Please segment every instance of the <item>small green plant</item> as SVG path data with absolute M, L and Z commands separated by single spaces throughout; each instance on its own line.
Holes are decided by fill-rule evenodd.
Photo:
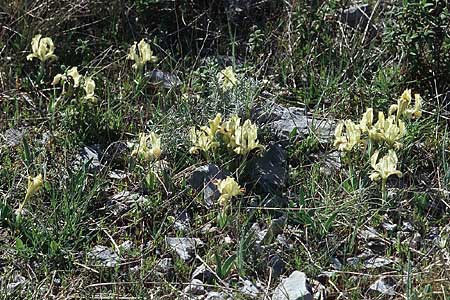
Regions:
M 350 167 L 350 176 L 354 175 L 352 166 L 353 156 L 359 156 L 367 148 L 367 153 L 370 160 L 370 164 L 374 171 L 370 176 L 371 181 L 381 181 L 381 188 L 383 200 L 387 199 L 386 185 L 388 177 L 392 175 L 402 176 L 402 173 L 397 168 L 398 159 L 395 151 L 400 149 L 403 145 L 400 140 L 406 135 L 406 126 L 403 119 L 419 118 L 421 115 L 422 99 L 419 94 L 415 94 L 415 101 L 414 106 L 411 106 L 411 90 L 407 89 L 403 93 L 396 104 L 391 105 L 389 109 L 387 119 L 382 111 L 378 112 L 378 117 L 377 122 L 373 124 L 374 115 L 373 108 L 368 108 L 358 124 L 350 120 L 346 120 L 338 124 L 335 130 L 335 137 L 334 146 L 340 151 L 344 152 Z M 389 152 L 379 160 L 378 159 L 381 150 Z M 378 147 L 373 153 L 373 146 Z
M 32 53 L 27 56 L 27 60 L 32 60 L 35 58 L 40 60 L 40 66 L 39 71 L 37 77 L 37 82 L 40 83 L 45 74 L 45 63 L 48 61 L 52 61 L 57 59 L 57 57 L 54 53 L 55 47 L 53 42 L 50 37 L 44 37 L 43 39 L 41 34 L 38 34 L 33 37 L 31 44 L 32 46 Z
M 216 149 L 221 145 L 225 145 L 225 148 L 230 149 L 237 154 L 241 155 L 245 155 L 254 150 L 262 149 L 263 147 L 257 139 L 258 127 L 249 120 L 246 120 L 242 125 L 240 124 L 241 120 L 238 116 L 234 115 L 228 120 L 224 122 L 222 122 L 221 114 L 217 114 L 215 118 L 209 121 L 209 126 L 202 126 L 199 130 L 193 127 L 190 132 L 190 139 L 193 145 L 190 149 L 190 154 L 197 154 L 201 151 L 207 153 Z
M 17 215 L 21 215 L 23 208 L 28 200 L 42 188 L 43 184 L 43 178 L 41 174 L 38 175 L 34 177 L 29 176 L 28 179 L 28 185 L 26 193 L 24 200 L 20 205 L 16 212 Z
M 154 56 L 153 57 L 153 52 L 151 49 L 150 45 L 143 39 L 138 43 L 136 42 L 130 47 L 128 56 L 126 57 L 130 60 L 134 61 L 133 68 L 136 69 L 139 74 L 142 74 L 144 68 L 147 62 L 156 62 L 158 57 Z
M 161 148 L 161 139 L 156 133 L 152 132 L 148 135 L 141 133 L 139 136 L 139 142 L 137 145 L 133 145 L 134 147 L 133 152 L 132 150 L 131 156 L 135 156 L 142 160 L 146 161 L 153 160 L 158 160 L 162 153 Z M 150 142 L 151 147 L 149 149 L 148 144 Z
M 231 66 L 229 66 L 224 69 L 217 74 L 217 78 L 219 85 L 222 90 L 223 91 L 227 91 L 231 89 L 237 85 L 239 83 L 235 73 L 234 72 Z
M 228 222 L 228 212 L 230 205 L 230 200 L 234 197 L 242 195 L 245 190 L 239 186 L 238 181 L 237 183 L 233 177 L 228 177 L 222 180 L 218 180 L 216 183 L 220 196 L 218 202 L 221 207 L 221 209 L 217 217 L 218 224 L 222 228 L 224 228 Z

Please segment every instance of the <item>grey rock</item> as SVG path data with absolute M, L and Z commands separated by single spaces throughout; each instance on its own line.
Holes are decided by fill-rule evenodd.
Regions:
M 302 272 L 298 271 L 294 271 L 290 276 L 282 281 L 275 289 L 271 299 L 274 300 L 313 300 L 313 297 L 308 287 L 307 283 L 307 279 L 306 275 Z
M 276 240 L 277 244 L 287 249 L 292 249 L 293 247 L 293 245 L 284 234 L 279 234 L 276 238 Z
M 366 229 L 363 229 L 358 232 L 358 235 L 360 239 L 371 240 L 380 240 L 380 234 L 372 227 L 366 227 Z
M 144 205 L 149 201 L 144 197 L 137 193 L 133 193 L 129 191 L 123 191 L 113 195 L 110 199 L 108 204 L 109 204 L 106 208 L 112 212 L 115 215 L 119 214 L 124 211 L 129 209 L 136 204 Z
M 371 286 L 370 284 L 369 290 L 375 291 L 380 293 L 384 295 L 394 296 L 396 294 L 395 289 L 395 283 L 393 279 L 389 277 L 380 277 L 379 279 L 375 281 Z
M 364 4 L 362 5 L 356 5 L 348 8 L 342 11 L 341 16 L 341 21 L 345 23 L 349 26 L 353 28 L 360 26 L 361 28 L 365 28 L 367 26 L 367 22 L 368 22 L 371 14 L 371 10 L 369 5 L 368 4 Z
M 283 274 L 285 270 L 285 263 L 279 255 L 275 254 L 269 260 L 268 265 L 271 269 L 272 273 L 272 276 L 276 278 Z
M 335 257 L 332 257 L 331 260 L 331 267 L 333 267 L 333 269 L 338 270 L 342 270 L 343 266 L 339 259 Z
M 393 261 L 391 259 L 383 257 L 374 257 L 367 259 L 364 263 L 364 267 L 368 269 L 372 269 L 384 267 L 388 265 L 393 263 Z
M 228 171 L 220 169 L 217 165 L 213 164 L 209 164 L 196 168 L 188 180 L 188 182 L 192 188 L 199 192 L 203 191 L 204 204 L 208 207 L 214 206 L 215 201 L 219 200 L 220 194 L 214 181 L 224 179 L 232 174 Z
M 228 299 L 224 294 L 217 292 L 209 292 L 206 297 L 205 300 L 224 300 Z
M 193 279 L 189 285 L 187 285 L 183 291 L 185 293 L 191 295 L 201 295 L 205 293 L 205 289 L 202 282 L 201 281 L 197 279 Z
M 241 293 L 247 296 L 254 297 L 258 297 L 261 293 L 260 289 L 249 280 L 244 280 L 243 283 L 243 285 L 239 290 Z
M 286 224 L 287 220 L 287 216 L 283 215 L 282 217 L 275 219 L 271 220 L 271 221 L 265 234 L 261 242 L 266 245 L 272 243 L 274 240 L 278 235 L 279 234 L 283 233 L 284 227 Z
M 131 240 L 127 240 L 125 241 L 119 245 L 119 249 L 122 251 L 120 252 L 124 251 L 124 252 L 128 251 L 132 249 L 134 244 L 133 243 Z
M 387 231 L 393 231 L 398 227 L 396 226 L 398 225 L 394 224 L 388 222 L 384 222 L 380 225 Z
M 169 247 L 177 253 L 180 258 L 184 261 L 186 261 L 190 260 L 192 256 L 195 252 L 197 246 L 201 246 L 204 244 L 203 243 L 200 239 L 196 238 L 182 238 L 170 237 L 166 237 L 166 242 Z
M 309 135 L 314 134 L 321 143 L 328 143 L 332 141 L 334 135 L 335 123 L 326 119 L 318 119 L 307 114 L 305 109 L 297 107 L 291 107 L 287 108 L 275 103 L 275 102 L 270 101 L 265 103 L 256 105 L 251 109 L 251 113 L 252 117 L 257 124 L 269 128 L 275 138 L 276 142 L 279 142 L 283 145 L 287 145 L 291 137 L 291 134 L 295 132 L 295 134 L 292 138 L 295 140 Z
M 180 87 L 182 83 L 178 76 L 172 73 L 166 72 L 163 71 L 158 69 L 154 69 L 153 71 L 149 72 L 144 75 L 149 81 L 151 84 L 168 89 L 175 89 Z
M 7 284 L 6 289 L 8 294 L 12 293 L 18 288 L 26 283 L 26 278 L 23 276 L 19 274 L 18 274 L 14 276 L 13 280 L 14 281 Z
M 97 171 L 103 167 L 103 166 L 100 161 L 102 153 L 100 145 L 93 145 L 89 146 L 86 146 L 81 149 L 74 162 L 75 169 L 80 169 L 83 165 L 87 164 L 88 169 L 92 171 Z
M 414 227 L 410 222 L 406 221 L 404 221 L 402 225 L 402 229 L 400 230 L 407 232 L 412 232 L 414 231 Z
M 338 151 L 334 151 L 320 155 L 321 159 L 321 163 L 320 170 L 321 173 L 327 176 L 330 176 L 341 168 L 341 153 Z
M 113 267 L 117 266 L 120 262 L 120 259 L 118 255 L 113 251 L 107 247 L 102 245 L 97 245 L 88 253 L 88 257 L 90 258 L 101 265 L 107 267 Z
M 192 274 L 191 279 L 197 279 L 201 281 L 206 283 L 210 283 L 212 282 L 214 278 L 214 274 L 203 264 L 196 268 Z
M 155 266 L 154 270 L 156 274 L 162 277 L 169 275 L 173 269 L 173 263 L 172 258 L 164 258 L 160 260 L 159 261 Z
M 3 135 L 3 139 L 5 140 L 5 145 L 8 146 L 12 147 L 16 146 L 21 143 L 26 132 L 26 130 L 24 129 L 10 128 L 5 131 Z
M 248 163 L 247 172 L 249 178 L 249 182 L 255 185 L 258 190 L 265 194 L 274 193 L 281 193 L 285 187 L 288 179 L 287 156 L 285 151 L 280 144 L 271 144 L 265 152 L 262 157 L 256 157 Z

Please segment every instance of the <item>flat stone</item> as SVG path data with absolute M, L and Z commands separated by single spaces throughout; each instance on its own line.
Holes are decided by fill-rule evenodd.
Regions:
M 342 11 L 341 16 L 341 21 L 345 23 L 349 26 L 353 28 L 355 28 L 359 26 L 364 29 L 366 26 L 371 14 L 371 10 L 369 5 L 368 4 L 364 4 L 362 5 L 356 5 L 348 8 Z
M 294 271 L 290 276 L 282 281 L 275 289 L 271 299 L 274 300 L 313 300 L 313 297 L 307 285 L 307 279 L 306 275 L 302 272 L 298 271 Z
M 385 295 L 393 296 L 396 295 L 395 288 L 395 282 L 391 279 L 393 278 L 385 277 L 380 277 L 379 279 L 375 281 L 371 286 L 370 284 L 369 290 L 375 291 Z
M 184 261 L 187 261 L 191 259 L 193 254 L 194 254 L 197 246 L 201 246 L 204 244 L 203 243 L 200 239 L 196 238 L 182 238 L 170 237 L 166 237 L 166 242 L 169 247 L 177 253 L 180 258 Z
M 101 245 L 97 245 L 88 253 L 88 257 L 103 266 L 112 268 L 116 266 L 120 263 L 120 259 L 118 255 L 108 247 Z
M 255 105 L 251 110 L 252 117 L 257 124 L 267 127 L 271 131 L 274 136 L 275 142 L 279 142 L 284 146 L 288 144 L 291 139 L 296 140 L 300 139 L 312 134 L 322 143 L 330 143 L 334 138 L 335 123 L 327 119 L 321 119 L 308 115 L 305 109 L 297 107 L 292 107 L 286 108 L 272 101 L 267 101 L 269 102 Z
M 189 285 L 187 285 L 183 291 L 185 293 L 191 295 L 201 295 L 205 293 L 205 290 L 204 285 L 201 281 L 197 279 L 193 279 Z
M 358 236 L 360 239 L 371 240 L 380 240 L 380 234 L 372 227 L 365 227 L 367 228 L 363 229 L 358 232 Z
M 156 85 L 162 87 L 166 89 L 175 89 L 181 86 L 182 83 L 178 76 L 172 73 L 166 72 L 163 71 L 158 69 L 154 69 L 153 71 L 149 72 L 144 75 L 149 81 L 151 84 Z
M 206 297 L 205 300 L 224 300 L 228 299 L 224 294 L 217 292 L 209 292 Z
M 249 280 L 245 280 L 243 281 L 243 285 L 239 290 L 240 292 L 245 295 L 251 297 L 257 297 L 259 296 L 261 292 L 256 285 L 255 285 Z
M 203 192 L 204 203 L 208 208 L 213 206 L 215 202 L 219 199 L 220 193 L 214 181 L 224 179 L 228 176 L 232 176 L 229 171 L 223 170 L 214 164 L 209 164 L 196 168 L 188 180 L 189 185 L 198 192 Z
M 101 160 L 102 152 L 100 145 L 95 144 L 97 145 L 86 146 L 82 148 L 76 158 L 75 157 L 74 165 L 76 169 L 80 169 L 83 165 L 87 164 L 88 169 L 92 171 L 97 171 L 103 167 L 103 166 L 100 161 Z
M 5 131 L 3 135 L 3 139 L 5 140 L 5 145 L 11 147 L 13 147 L 18 145 L 21 143 L 26 132 L 26 130 L 24 129 L 10 128 Z
M 146 198 L 139 194 L 128 191 L 122 191 L 113 195 L 109 200 L 108 205 L 105 207 L 110 210 L 116 215 L 124 211 L 129 209 L 133 206 L 137 204 L 139 204 L 143 205 L 149 201 Z
M 368 269 L 372 269 L 384 267 L 393 263 L 393 260 L 383 257 L 374 257 L 367 259 L 364 263 L 364 267 Z
M 154 268 L 154 272 L 158 275 L 162 277 L 169 275 L 172 272 L 173 268 L 173 262 L 172 258 L 162 258 L 162 259 L 158 261 Z
M 288 178 L 287 156 L 285 151 L 280 144 L 270 144 L 262 157 L 256 157 L 249 162 L 246 172 L 248 175 L 250 183 L 254 184 L 257 189 L 264 194 L 275 193 L 281 193 L 285 189 Z
M 197 279 L 201 281 L 206 283 L 210 283 L 213 282 L 214 276 L 214 274 L 203 264 L 196 268 L 192 274 L 191 279 Z

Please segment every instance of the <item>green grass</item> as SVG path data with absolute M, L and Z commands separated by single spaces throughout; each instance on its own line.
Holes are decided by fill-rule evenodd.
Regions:
M 40 5 L 18 1 L 5 4 L 0 49 L 0 299 L 153 299 L 181 299 L 194 270 L 204 262 L 215 272 L 211 282 L 205 283 L 205 290 L 225 292 L 234 299 L 253 299 L 240 291 L 244 279 L 260 283 L 266 300 L 283 277 L 272 276 L 268 261 L 276 253 L 285 263 L 281 276 L 289 276 L 295 269 L 306 273 L 309 279 L 323 282 L 329 299 L 448 299 L 450 294 L 448 256 L 450 229 L 448 110 L 443 99 L 450 87 L 443 71 L 449 64 L 448 7 L 429 1 L 394 3 L 392 8 L 377 4 L 372 21 L 378 31 L 372 38 L 359 29 L 348 28 L 339 17 L 340 9 L 348 7 L 345 1 L 301 2 L 261 1 L 244 17 L 223 14 L 224 2 L 199 3 L 129 0 L 115 3 L 86 1 L 77 6 L 67 0 Z M 336 150 L 331 143 L 321 143 L 311 134 L 286 146 L 289 169 L 289 183 L 277 194 L 264 195 L 244 181 L 247 162 L 257 154 L 241 157 L 223 148 L 212 155 L 191 155 L 188 133 L 191 126 L 203 126 L 219 112 L 226 118 L 234 114 L 251 119 L 251 106 L 268 98 L 283 105 L 304 107 L 313 115 L 334 120 L 359 120 L 367 107 L 386 112 L 406 87 L 422 95 L 424 102 L 422 118 L 407 123 L 407 135 L 402 139 L 403 147 L 397 153 L 402 177 L 387 180 L 387 197 L 383 202 L 379 183 L 372 182 L 368 153 L 354 152 L 341 160 L 341 167 L 326 174 L 328 163 L 323 156 Z M 205 206 L 202 193 L 195 192 L 187 182 L 194 168 L 211 162 L 229 170 L 246 190 L 243 196 L 234 198 L 225 218 L 219 221 L 220 205 Z M 146 37 L 159 61 L 146 64 L 146 72 L 156 68 L 180 77 L 181 86 L 169 90 L 150 84 L 135 71 L 126 57 L 130 45 Z M 97 101 L 88 101 L 82 88 L 63 94 L 61 88 L 50 85 L 54 75 L 76 65 L 81 75 L 93 76 Z M 163 150 L 158 163 L 138 161 L 126 143 L 137 142 L 140 133 L 158 132 Z M 54 39 L 58 61 L 46 63 L 41 77 L 38 60 L 27 61 L 32 36 L 39 33 Z M 165 237 L 196 237 L 204 242 L 189 262 L 182 261 L 166 244 Z M 280 215 L 288 218 L 281 235 L 260 246 L 251 226 L 257 223 L 265 230 Z M 110 269 L 91 259 L 88 255 L 96 245 L 104 245 L 119 256 L 120 262 Z M 44 186 L 26 203 L 24 216 L 17 216 L 15 211 L 26 195 L 28 176 L 44 175 Z M 215 75 L 227 66 L 233 66 L 241 83 L 229 91 L 222 91 Z M 367 289 L 382 275 L 392 277 L 396 283 L 396 296 L 382 296 Z M 368 250 L 393 262 L 385 267 L 365 268 L 363 259 L 354 265 L 350 261 Z M 93 168 L 90 160 L 80 161 L 79 154 L 85 146 L 98 146 L 101 168 Z M 24 135 L 13 145 L 5 144 L 6 131 L 11 128 L 24 129 Z M 158 262 L 171 257 L 173 266 L 166 276 L 157 275 Z M 273 196 L 287 200 L 284 207 L 262 207 L 262 203 Z M 274 139 L 267 128 L 259 128 L 259 141 L 266 146 Z M 379 238 L 367 241 L 360 232 L 374 227 Z M 187 213 L 191 224 L 185 231 L 175 224 Z M 134 194 L 130 201 L 113 197 L 122 191 Z M 128 251 L 119 250 L 126 240 L 133 244 Z M 334 259 L 341 261 L 342 268 L 333 271 Z M 22 275 L 24 282 L 13 289 L 11 283 L 19 282 Z M 408 12 L 420 21 L 412 24 Z M 325 271 L 334 273 L 324 282 Z M 397 226 L 392 230 L 385 229 L 387 223 Z M 121 178 L 112 177 L 112 172 L 123 174 Z

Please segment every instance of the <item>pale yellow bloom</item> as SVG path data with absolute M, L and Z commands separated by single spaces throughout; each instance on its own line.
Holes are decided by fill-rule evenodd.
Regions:
M 51 84 L 54 85 L 56 85 L 67 80 L 67 76 L 66 76 L 63 74 L 58 74 L 56 75 L 55 75 Z
M 350 120 L 347 120 L 343 123 L 339 123 L 335 130 L 335 137 L 334 146 L 340 151 L 347 151 L 347 152 L 351 151 L 354 147 L 360 143 L 361 139 L 361 129 L 355 123 Z M 345 137 L 343 134 L 344 124 L 346 130 Z
M 379 112 L 377 123 L 369 130 L 369 138 L 374 141 L 378 142 L 382 141 L 386 141 L 389 145 L 393 146 L 398 149 L 401 145 L 400 140 L 406 133 L 405 123 L 401 119 L 396 120 L 396 116 L 390 115 L 386 120 L 383 112 Z
M 26 194 L 24 200 L 19 206 L 19 207 L 16 212 L 19 216 L 21 214 L 24 206 L 27 200 L 31 198 L 34 194 L 40 190 L 43 185 L 43 178 L 41 174 L 40 174 L 35 177 L 28 176 L 28 184 Z
M 82 77 L 78 72 L 77 67 L 72 67 L 67 71 L 67 75 L 71 77 L 74 81 L 74 87 L 78 87 L 81 79 Z
M 32 53 L 27 56 L 27 60 L 31 60 L 34 58 L 36 58 L 43 62 L 47 61 L 48 60 L 52 60 L 57 59 L 57 57 L 54 53 L 55 47 L 53 42 L 51 38 L 47 37 L 43 38 L 41 34 L 37 34 L 39 35 L 34 36 L 31 43 L 32 47 Z
M 422 105 L 422 99 L 420 95 L 421 94 L 415 94 L 415 103 L 414 108 L 407 108 L 404 114 L 409 118 L 414 117 L 414 118 L 418 118 L 421 117 L 422 113 L 422 109 L 421 111 Z
M 240 195 L 242 195 L 244 190 L 240 187 L 238 183 L 231 177 L 226 177 L 228 178 L 222 180 L 218 180 L 216 184 L 219 191 L 221 195 L 218 200 L 220 205 L 223 207 L 227 207 L 231 198 Z
M 86 93 L 85 98 L 86 99 L 94 101 L 96 98 L 94 94 L 95 92 L 95 81 L 90 77 L 86 78 L 85 77 L 84 86 L 85 87 L 83 87 Z
M 141 133 L 139 139 L 139 143 L 132 152 L 130 156 L 136 156 L 145 161 L 152 160 L 156 160 L 160 157 L 162 152 L 161 147 L 161 139 L 158 135 L 152 132 L 148 135 Z M 150 142 L 151 148 L 148 147 L 148 142 Z
M 206 133 L 211 139 L 212 141 L 215 137 L 216 133 L 220 127 L 222 122 L 222 118 L 220 113 L 217 113 L 215 118 L 213 119 L 208 121 L 209 125 L 209 127 L 207 126 L 203 126 L 199 128 Z
M 69 69 L 66 72 L 67 75 L 63 74 L 58 74 L 53 78 L 52 85 L 56 85 L 60 83 L 60 82 L 64 83 L 67 80 L 68 76 L 72 77 L 72 78 L 74 81 L 74 87 L 78 87 L 82 78 L 82 77 L 78 72 L 77 67 L 73 67 Z
M 398 159 L 395 150 L 389 150 L 388 154 L 383 157 L 378 161 L 379 152 L 378 150 L 371 156 L 371 165 L 374 170 L 374 172 L 370 175 L 370 179 L 374 181 L 379 181 L 380 179 L 385 183 L 390 175 L 396 175 L 400 178 L 402 174 L 397 168 Z
M 257 126 L 250 121 L 251 120 L 246 120 L 242 126 L 237 127 L 234 135 L 235 139 L 234 142 L 236 146 L 234 150 L 237 154 L 244 155 L 255 149 L 260 149 L 263 147 L 259 143 L 257 139 Z
M 397 119 L 400 119 L 402 117 L 413 118 L 411 117 L 419 118 L 422 114 L 421 107 L 422 109 L 422 99 L 420 94 L 415 94 L 415 103 L 414 107 L 411 107 L 411 101 L 412 99 L 411 94 L 411 90 L 407 89 L 403 93 L 399 99 L 397 104 L 393 104 L 389 109 L 389 116 L 396 112 Z
M 225 142 L 229 148 L 233 149 L 237 146 L 235 142 L 236 139 L 235 136 L 236 129 L 240 127 L 240 123 L 241 119 L 236 115 L 232 115 L 227 121 L 223 123 L 219 129 L 220 133 L 222 133 Z
M 192 154 L 198 154 L 200 150 L 204 152 L 208 152 L 209 150 L 213 150 L 218 146 L 218 142 L 214 141 L 213 137 L 203 130 L 196 130 L 195 127 L 191 128 L 189 136 L 190 136 L 190 140 L 193 145 L 190 149 L 189 152 Z
M 217 74 L 217 79 L 219 83 L 222 90 L 226 91 L 232 88 L 238 84 L 238 80 L 231 66 L 229 66 L 224 69 Z
M 217 113 L 215 118 L 211 120 L 209 120 L 209 134 L 212 136 L 214 136 L 220 127 L 222 123 L 222 117 L 220 113 Z
M 362 133 L 364 133 L 368 131 L 372 126 L 373 120 L 373 108 L 367 108 L 365 113 L 363 115 L 361 120 L 359 124 L 359 127 Z
M 134 64 L 131 66 L 136 69 L 142 69 L 143 66 L 148 62 L 154 62 L 157 60 L 157 56 L 153 56 L 153 52 L 151 49 L 150 45 L 143 39 L 138 43 L 136 42 L 130 47 L 128 56 L 126 57 L 130 60 L 134 61 Z

